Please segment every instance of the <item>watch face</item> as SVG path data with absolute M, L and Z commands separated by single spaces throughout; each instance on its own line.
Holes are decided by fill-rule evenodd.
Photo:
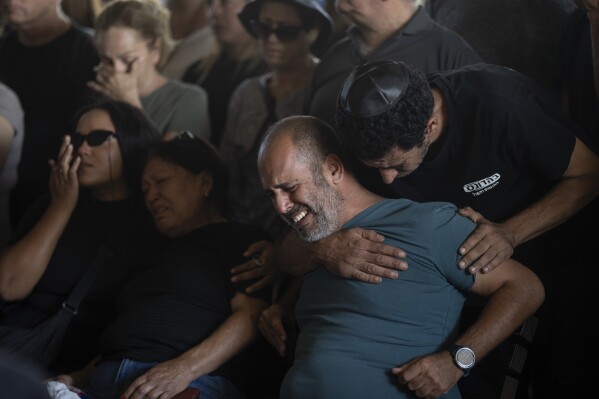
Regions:
M 461 368 L 470 368 L 474 365 L 475 361 L 475 356 L 473 351 L 468 348 L 460 348 L 456 353 L 455 357 L 456 361 Z

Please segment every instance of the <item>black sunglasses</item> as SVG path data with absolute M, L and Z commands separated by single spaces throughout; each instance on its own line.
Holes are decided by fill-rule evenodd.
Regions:
M 280 26 L 273 28 L 266 24 L 256 20 L 252 20 L 250 23 L 251 33 L 256 39 L 263 40 L 267 39 L 270 34 L 274 34 L 280 42 L 285 43 L 289 43 L 295 41 L 298 37 L 300 33 L 305 28 L 302 26 Z
M 74 148 L 79 148 L 85 141 L 90 147 L 95 147 L 100 145 L 107 141 L 111 137 L 116 137 L 116 134 L 114 132 L 106 130 L 92 130 L 86 135 L 82 134 L 78 132 L 74 133 L 69 133 L 70 139 L 71 137 L 71 142 Z

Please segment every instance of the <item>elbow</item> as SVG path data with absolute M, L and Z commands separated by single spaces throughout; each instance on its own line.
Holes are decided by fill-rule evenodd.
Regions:
M 539 278 L 535 274 L 527 286 L 527 290 L 529 298 L 528 303 L 533 306 L 532 313 L 536 312 L 543 303 L 545 299 L 545 289 L 543 284 Z
M 26 292 L 19 287 L 13 280 L 15 279 L 4 277 L 6 276 L 0 276 L 0 299 L 5 302 L 12 302 L 25 299 L 29 295 L 30 291 Z

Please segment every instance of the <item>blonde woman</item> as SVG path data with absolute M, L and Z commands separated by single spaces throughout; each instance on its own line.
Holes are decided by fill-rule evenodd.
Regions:
M 172 47 L 172 42 L 169 31 L 169 19 L 167 10 L 156 0 L 117 0 L 108 4 L 97 18 L 95 28 L 95 41 L 101 59 L 95 81 L 88 83 L 91 88 L 112 98 L 126 102 L 143 109 L 166 138 L 183 130 L 190 130 L 195 136 L 208 139 L 210 135 L 210 125 L 208 113 L 208 102 L 206 92 L 197 86 L 183 83 L 176 80 L 170 80 L 160 73 L 159 69 L 166 59 Z

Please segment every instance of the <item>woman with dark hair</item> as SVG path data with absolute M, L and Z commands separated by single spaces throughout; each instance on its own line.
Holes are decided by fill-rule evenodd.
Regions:
M 82 108 L 76 119 L 76 129 L 65 137 L 56 160 L 51 160 L 50 193 L 32 206 L 21 222 L 0 258 L 0 324 L 5 325 L 31 327 L 45 320 L 60 308 L 98 252 L 101 245 L 108 247 L 114 254 L 101 267 L 92 285 L 68 327 L 61 351 L 48 370 L 53 373 L 76 369 L 87 363 L 97 352 L 97 343 L 102 330 L 114 316 L 114 298 L 123 283 L 133 274 L 141 256 L 159 243 L 159 236 L 142 204 L 139 183 L 149 148 L 161 136 L 141 110 L 128 104 L 114 101 L 104 101 Z
M 250 360 L 246 350 L 258 336 L 257 325 L 259 314 L 267 305 L 270 295 L 267 291 L 255 296 L 246 295 L 243 290 L 251 281 L 240 284 L 230 283 L 230 268 L 247 259 L 242 253 L 251 242 L 267 239 L 266 233 L 259 228 L 230 222 L 226 218 L 228 175 L 226 166 L 210 143 L 184 134 L 178 138 L 159 143 L 150 156 L 145 168 L 142 185 L 146 203 L 160 232 L 169 238 L 167 246 L 144 267 L 142 272 L 124 286 L 117 298 L 118 315 L 103 333 L 100 343 L 101 361 L 96 364 L 89 379 L 83 371 L 58 378 L 65 383 L 84 387 L 84 391 L 94 399 L 124 397 L 172 397 L 189 386 L 200 389 L 202 399 L 243 398 L 242 392 L 255 376 L 257 359 Z

